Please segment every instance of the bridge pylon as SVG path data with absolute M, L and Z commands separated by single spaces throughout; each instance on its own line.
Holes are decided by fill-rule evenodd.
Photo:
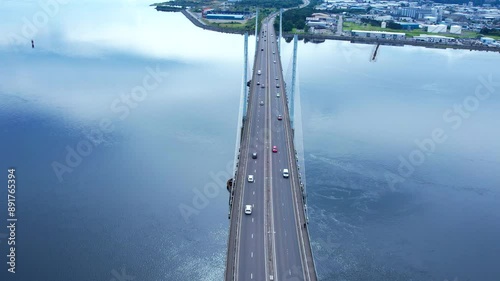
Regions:
M 288 102 L 289 104 L 290 118 L 292 129 L 294 129 L 294 120 L 295 116 L 294 111 L 294 98 L 296 89 L 296 85 L 297 59 L 298 37 L 298 35 L 295 34 L 294 37 L 293 59 L 292 66 L 292 74 L 291 89 L 289 98 Z
M 259 14 L 259 10 L 257 7 L 256 11 L 255 24 L 255 38 L 256 42 L 255 43 L 255 50 L 259 49 L 258 48 L 258 43 L 259 39 L 258 34 L 258 20 Z
M 239 152 L 241 141 L 241 137 L 243 128 L 247 113 L 248 101 L 248 91 L 247 87 L 248 73 L 248 31 L 244 35 L 244 54 L 243 58 L 244 64 L 243 68 L 241 92 L 240 97 L 240 101 L 239 114 L 238 118 L 236 139 L 235 146 L 235 150 L 233 168 L 233 178 L 228 180 L 227 187 L 230 194 L 229 199 L 229 207 L 231 210 L 232 201 L 234 192 L 233 191 L 235 180 L 237 176 L 237 165 L 239 157 Z M 229 217 L 231 215 L 229 212 Z
M 278 53 L 281 54 L 281 47 L 282 31 L 282 22 L 283 12 L 283 8 L 280 8 L 280 12 L 279 17 L 280 19 L 279 30 L 278 45 Z

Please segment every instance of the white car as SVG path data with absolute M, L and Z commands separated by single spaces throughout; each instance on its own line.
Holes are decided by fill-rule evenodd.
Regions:
M 284 178 L 288 178 L 289 177 L 289 173 L 288 169 L 283 169 L 283 176 Z
M 248 175 L 248 182 L 254 182 L 254 178 L 253 175 Z
M 245 205 L 245 214 L 250 215 L 252 212 L 252 206 L 250 205 Z
M 276 95 L 276 97 L 280 97 L 280 93 L 278 92 Z

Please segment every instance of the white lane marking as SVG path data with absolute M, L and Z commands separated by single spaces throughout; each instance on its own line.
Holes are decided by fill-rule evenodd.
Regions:
M 253 195 L 255 195 L 255 191 L 253 191 Z
M 256 174 L 256 169 L 254 171 Z
M 252 232 L 251 237 L 253 239 L 254 234 Z
M 252 222 L 254 222 L 254 218 L 252 218 Z
M 251 272 L 251 279 L 253 279 L 253 274 Z
M 291 275 L 291 269 L 289 269 L 289 275 Z
M 251 252 L 251 256 L 253 259 L 253 252 Z

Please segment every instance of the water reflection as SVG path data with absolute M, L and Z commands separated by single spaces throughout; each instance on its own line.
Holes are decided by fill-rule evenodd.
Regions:
M 5 31 L 0 38 L 0 46 L 8 50 L 14 46 L 21 52 L 31 51 L 24 48 L 34 39 L 39 52 L 51 52 L 70 56 L 101 57 L 116 53 L 131 54 L 158 59 L 167 59 L 215 62 L 226 60 L 240 59 L 243 40 L 238 45 L 233 38 L 236 36 L 204 31 L 194 26 L 180 13 L 167 13 L 157 12 L 144 1 L 94 1 L 88 2 L 70 1 L 66 4 L 60 4 L 47 7 L 36 2 L 26 1 L 19 3 L 15 1 L 2 3 L 1 15 L 5 17 L 1 25 Z M 211 42 L 205 45 L 201 42 Z

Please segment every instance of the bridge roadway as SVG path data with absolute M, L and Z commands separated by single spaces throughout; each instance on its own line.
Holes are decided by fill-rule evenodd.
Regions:
M 248 101 L 248 112 L 243 131 L 232 212 L 225 280 L 256 280 L 260 281 L 269 280 L 272 274 L 274 281 L 307 280 L 317 280 L 307 231 L 304 226 L 305 222 L 302 195 L 299 187 L 293 142 L 281 64 L 272 18 L 263 21 L 254 66 L 254 71 Z M 244 214 L 244 205 L 253 205 L 252 214 L 248 215 Z M 290 178 L 283 177 L 283 169 L 289 169 Z M 255 182 L 248 182 L 248 175 L 253 175 Z M 277 147 L 277 153 L 272 152 L 273 145 Z M 252 158 L 253 152 L 257 153 L 257 159 Z M 282 120 L 278 120 L 278 115 L 282 115 Z

